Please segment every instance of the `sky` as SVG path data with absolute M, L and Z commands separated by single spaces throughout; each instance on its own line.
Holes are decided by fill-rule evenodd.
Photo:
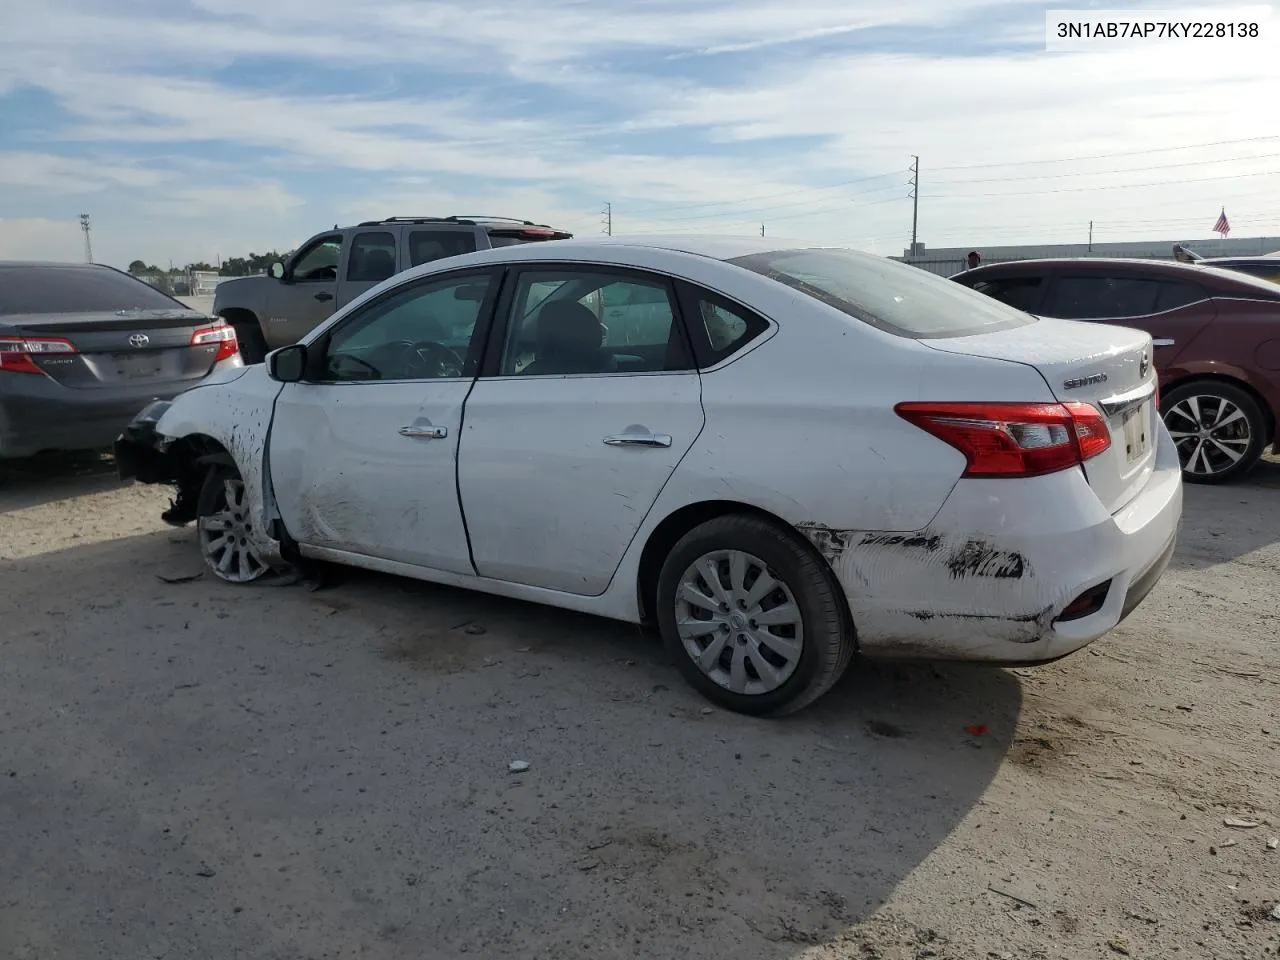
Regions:
M 1021 0 L 378 0 L 43 0 L 38 4 L 0 3 L 0 258 L 83 259 L 79 214 L 91 214 L 94 259 L 123 267 L 136 258 L 166 266 L 294 247 L 324 227 L 386 216 L 492 214 L 547 222 L 582 236 L 601 233 L 605 204 L 611 204 L 613 233 L 759 233 L 900 255 L 912 236 L 911 164 L 919 156 L 918 240 L 933 247 L 1085 241 L 1092 220 L 1095 240 L 1205 239 L 1224 206 L 1236 237 L 1280 234 L 1280 125 L 1275 108 L 1280 43 L 1259 39 L 1102 44 L 1082 51 L 1046 51 L 1044 2 Z M 1232 7 L 1164 0 L 1156 11 Z M 1113 0 L 1105 8 L 1145 6 Z

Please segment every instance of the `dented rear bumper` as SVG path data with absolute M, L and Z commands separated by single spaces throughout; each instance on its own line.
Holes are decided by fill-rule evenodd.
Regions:
M 123 480 L 135 479 L 145 483 L 172 483 L 178 479 L 170 458 L 165 455 L 166 440 L 157 432 L 156 425 L 172 403 L 165 401 L 159 401 L 149 405 L 136 415 L 114 442 L 113 450 L 118 476 Z
M 804 531 L 831 563 L 849 601 L 861 652 L 873 656 L 977 661 L 998 664 L 1043 663 L 1066 656 L 1108 632 L 1135 609 L 1155 586 L 1171 559 L 1182 508 L 1181 470 L 1172 442 L 1161 425 L 1155 469 L 1141 493 L 1114 515 L 1108 513 L 1078 469 L 1030 479 L 961 480 L 928 528 L 912 533 L 840 532 L 814 526 Z M 1060 619 L 1072 601 L 1091 590 L 1099 597 L 1086 615 Z

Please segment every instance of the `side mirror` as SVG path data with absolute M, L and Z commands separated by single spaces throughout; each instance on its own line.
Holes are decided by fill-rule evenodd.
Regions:
M 295 344 L 274 350 L 266 356 L 267 371 L 270 378 L 279 382 L 286 383 L 298 382 L 302 380 L 307 367 L 308 353 L 306 346 L 301 344 Z
M 277 261 L 272 264 L 269 272 L 272 277 L 278 280 L 283 280 L 285 276 L 285 265 L 281 262 Z

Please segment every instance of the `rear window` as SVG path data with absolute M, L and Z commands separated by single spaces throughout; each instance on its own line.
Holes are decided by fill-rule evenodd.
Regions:
M 141 281 L 107 267 L 50 266 L 0 267 L 0 315 L 45 314 L 162 310 L 167 311 L 190 309 Z
M 918 268 L 871 255 L 836 249 L 781 250 L 732 259 L 728 262 L 773 279 L 875 327 L 900 336 L 915 338 L 939 338 L 965 336 L 1021 326 L 1036 322 L 1035 318 L 951 281 Z

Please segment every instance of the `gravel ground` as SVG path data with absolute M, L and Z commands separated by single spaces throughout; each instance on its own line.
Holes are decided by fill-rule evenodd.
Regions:
M 859 664 L 820 705 L 786 721 L 756 721 L 712 709 L 685 687 L 654 641 L 629 626 L 358 572 L 329 589 L 225 587 L 199 575 L 193 533 L 161 525 L 162 490 L 116 484 L 104 464 L 0 472 L 0 957 L 14 960 L 176 958 L 755 958 L 912 960 L 1275 957 L 1280 950 L 1280 849 L 1280 720 L 1277 716 L 1280 463 L 1265 463 L 1244 485 L 1188 489 L 1183 534 L 1172 570 L 1131 621 L 1078 656 L 1033 670 Z

